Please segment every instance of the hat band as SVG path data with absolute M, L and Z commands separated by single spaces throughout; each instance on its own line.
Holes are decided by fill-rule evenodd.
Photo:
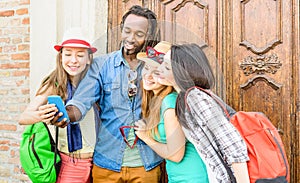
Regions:
M 86 46 L 90 48 L 91 47 L 89 43 L 83 40 L 75 39 L 71 39 L 64 41 L 62 44 L 62 46 L 68 44 L 72 43 L 75 44 L 73 43 L 77 44 L 81 44 Z

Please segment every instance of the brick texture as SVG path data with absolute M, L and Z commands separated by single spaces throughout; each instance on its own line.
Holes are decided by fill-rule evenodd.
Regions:
M 31 182 L 26 174 L 23 173 L 19 158 L 19 147 L 22 133 L 24 129 L 24 126 L 19 126 L 17 120 L 19 115 L 25 108 L 29 101 L 29 90 L 30 56 L 30 0 L 7 0 L 3 1 L 0 1 L 0 103 L 1 101 L 0 110 L 0 183 Z

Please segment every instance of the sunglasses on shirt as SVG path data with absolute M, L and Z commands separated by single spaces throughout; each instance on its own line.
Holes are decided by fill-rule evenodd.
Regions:
M 128 96 L 131 97 L 135 96 L 137 93 L 137 87 L 135 83 L 135 82 L 137 78 L 137 71 L 133 70 L 130 70 L 128 74 Z
M 130 149 L 133 149 L 136 144 L 138 140 L 138 138 L 135 134 L 135 139 L 132 145 L 129 144 L 129 142 L 126 137 L 125 133 L 125 129 L 128 128 L 130 129 L 136 127 L 134 126 L 123 126 L 119 128 L 119 129 L 124 140 L 127 145 Z

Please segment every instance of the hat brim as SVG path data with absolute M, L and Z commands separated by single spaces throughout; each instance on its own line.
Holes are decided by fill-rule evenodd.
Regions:
M 89 47 L 85 45 L 77 44 L 64 44 L 66 45 L 61 46 L 63 45 L 55 45 L 54 48 L 55 50 L 60 51 L 62 51 L 60 50 L 64 47 L 69 47 L 82 48 L 86 48 L 90 49 L 92 53 L 95 53 L 97 50 L 97 48 L 93 47 Z
M 161 64 L 149 58 L 148 57 L 146 53 L 145 52 L 141 52 L 137 54 L 137 59 L 142 61 L 151 66 L 158 67 L 161 65 Z

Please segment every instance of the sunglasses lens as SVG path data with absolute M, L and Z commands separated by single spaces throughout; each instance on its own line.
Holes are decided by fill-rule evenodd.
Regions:
M 133 70 L 129 70 L 131 71 L 128 74 L 128 96 L 131 97 L 136 95 L 137 93 L 137 87 L 134 82 L 137 78 L 137 71 Z
M 156 53 L 156 52 L 153 48 L 149 47 L 151 48 L 148 48 L 147 53 L 148 53 L 148 57 L 153 58 L 151 57 L 155 57 Z
M 164 58 L 164 55 L 166 54 L 159 54 L 156 58 L 159 63 L 162 63 Z
M 137 93 L 137 86 L 133 83 L 129 83 L 128 88 L 128 94 L 131 98 L 131 96 L 135 96 Z
M 131 82 L 132 82 L 137 79 L 137 71 L 133 70 L 130 70 L 129 74 L 128 72 L 128 81 Z

